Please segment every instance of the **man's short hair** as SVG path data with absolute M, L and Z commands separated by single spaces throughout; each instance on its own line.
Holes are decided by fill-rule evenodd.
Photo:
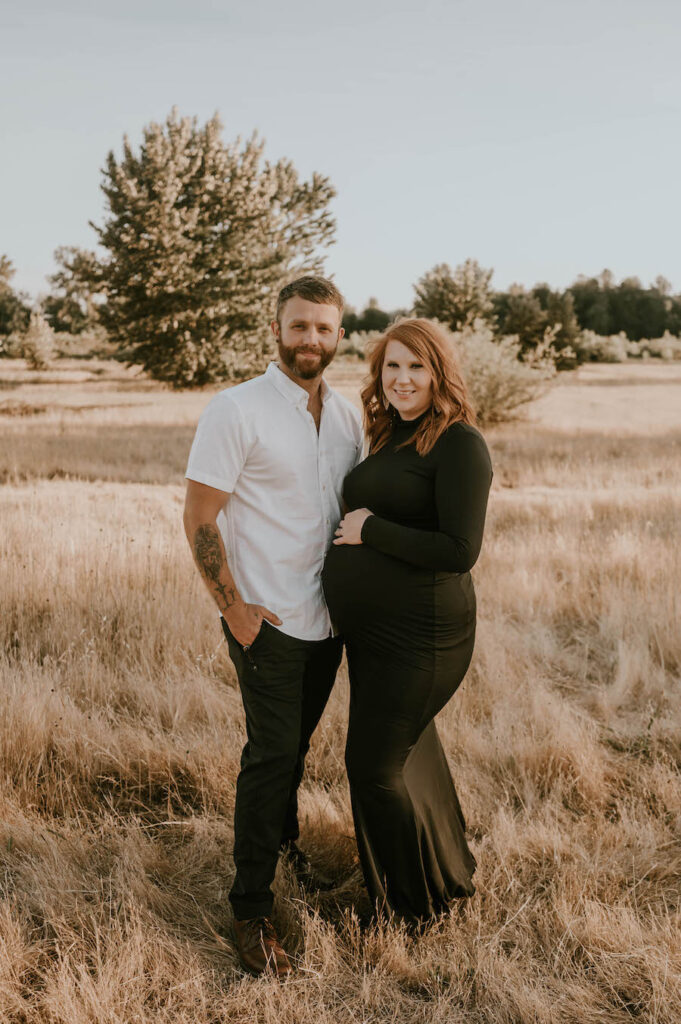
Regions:
M 282 309 L 286 302 L 291 298 L 297 296 L 309 301 L 319 304 L 327 304 L 334 305 L 339 311 L 342 317 L 344 302 L 343 296 L 332 282 L 322 277 L 312 276 L 304 276 L 289 283 L 282 288 L 278 295 L 276 311 L 276 319 L 279 323 Z

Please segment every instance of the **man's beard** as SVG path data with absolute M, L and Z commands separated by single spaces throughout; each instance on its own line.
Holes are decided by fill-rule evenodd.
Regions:
M 309 380 L 319 376 L 330 363 L 336 354 L 338 341 L 332 350 L 322 349 L 311 349 L 305 346 L 287 346 L 279 340 L 278 345 L 279 356 L 282 361 L 295 375 L 304 380 Z M 320 357 L 313 362 L 298 358 L 305 353 L 312 353 Z

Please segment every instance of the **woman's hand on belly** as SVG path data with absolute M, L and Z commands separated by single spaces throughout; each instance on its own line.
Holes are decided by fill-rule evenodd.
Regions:
M 333 542 L 334 545 L 346 544 L 358 545 L 362 543 L 361 532 L 363 525 L 367 518 L 374 514 L 368 509 L 364 508 L 355 510 L 346 514 L 335 531 L 336 537 Z

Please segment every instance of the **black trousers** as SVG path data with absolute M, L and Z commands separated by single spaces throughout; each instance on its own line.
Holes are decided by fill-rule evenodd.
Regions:
M 283 633 L 264 620 L 259 634 L 246 652 L 231 634 L 225 620 L 220 619 L 238 679 L 246 718 L 247 742 L 242 752 L 241 768 L 237 781 L 234 820 L 234 858 L 236 873 L 230 896 L 235 918 L 241 920 L 270 914 L 273 901 L 272 884 L 281 847 L 299 837 L 297 794 L 311 737 L 327 702 L 342 655 L 342 641 L 339 636 L 317 641 L 300 640 Z

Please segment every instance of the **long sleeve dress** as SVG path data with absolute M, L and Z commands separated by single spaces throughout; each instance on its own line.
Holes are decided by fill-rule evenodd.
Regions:
M 366 507 L 373 511 L 362 527 L 362 545 L 332 545 L 321 577 L 332 619 L 345 638 L 351 693 L 346 759 L 359 855 L 369 895 L 378 909 L 415 923 L 444 911 L 454 898 L 472 895 L 476 861 L 465 840 L 465 820 L 433 719 L 455 692 L 469 667 L 475 639 L 476 601 L 470 572 L 481 547 L 492 468 L 486 443 L 477 428 L 459 422 L 450 425 L 426 456 L 419 456 L 413 444 L 395 449 L 412 436 L 420 420 L 403 421 L 397 417 L 389 443 L 351 470 L 344 483 L 344 500 L 350 510 Z

